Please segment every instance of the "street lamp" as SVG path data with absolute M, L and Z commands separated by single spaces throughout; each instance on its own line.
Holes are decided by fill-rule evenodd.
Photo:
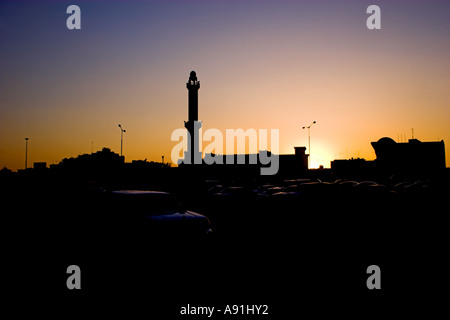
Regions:
M 123 129 L 120 123 L 118 126 L 121 130 L 121 148 L 120 155 L 122 156 L 123 138 L 123 133 L 127 131 Z
M 29 138 L 27 136 L 25 139 L 26 143 L 25 158 L 25 169 L 27 169 L 27 154 L 28 142 Z
M 306 127 L 302 127 L 302 129 L 308 129 L 308 145 L 309 143 L 308 150 L 309 154 L 308 159 L 308 169 L 310 166 L 311 151 L 310 142 L 310 129 L 313 124 L 316 124 L 316 121 L 313 121 L 310 125 Z

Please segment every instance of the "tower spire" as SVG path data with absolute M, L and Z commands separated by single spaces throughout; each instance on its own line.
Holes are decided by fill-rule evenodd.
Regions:
M 195 71 L 191 71 L 186 87 L 189 91 L 188 96 L 188 121 L 185 121 L 185 127 L 188 131 L 188 150 L 185 154 L 184 163 L 189 164 L 200 163 L 202 162 L 201 151 L 199 151 L 199 131 L 202 125 L 202 123 L 198 121 L 198 91 L 200 87 L 200 83 L 197 79 L 196 73 Z

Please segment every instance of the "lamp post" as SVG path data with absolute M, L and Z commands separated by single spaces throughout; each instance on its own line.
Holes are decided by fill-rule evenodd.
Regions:
M 121 130 L 121 148 L 120 155 L 122 156 L 123 138 L 123 133 L 127 131 L 123 129 L 120 123 L 118 126 Z
M 27 169 L 27 156 L 28 142 L 29 138 L 27 136 L 25 139 L 26 143 L 25 158 L 25 169 Z
M 306 127 L 302 127 L 302 129 L 308 129 L 308 150 L 309 154 L 308 159 L 308 169 L 310 166 L 311 151 L 310 142 L 310 129 L 313 124 L 316 124 L 316 121 L 313 121 L 310 125 Z

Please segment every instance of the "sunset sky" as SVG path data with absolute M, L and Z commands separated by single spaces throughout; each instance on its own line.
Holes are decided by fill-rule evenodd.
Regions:
M 187 82 L 190 70 L 195 70 L 201 85 L 199 92 L 199 120 L 203 121 L 203 129 L 271 129 L 280 129 L 280 153 L 294 153 L 293 146 L 308 146 L 308 134 L 302 127 L 318 121 L 311 129 L 312 167 L 329 166 L 333 159 L 360 157 L 372 160 L 376 157 L 370 143 L 385 136 L 404 141 L 411 138 L 411 127 L 415 137 L 422 141 L 445 140 L 447 168 L 450 162 L 450 1 L 262 1 L 250 0 L 174 1 L 45 1 L 0 1 L 0 166 L 16 170 L 25 167 L 25 137 L 29 137 L 28 164 L 35 162 L 59 163 L 64 157 L 71 157 L 108 147 L 120 154 L 120 123 L 125 130 L 123 151 L 127 161 L 138 159 L 161 161 L 161 155 L 168 161 L 175 143 L 170 140 L 172 131 L 183 126 L 187 116 Z M 66 9 L 71 3 L 81 7 L 81 30 L 68 30 Z M 381 30 L 368 30 L 366 7 L 376 3 L 381 9 Z

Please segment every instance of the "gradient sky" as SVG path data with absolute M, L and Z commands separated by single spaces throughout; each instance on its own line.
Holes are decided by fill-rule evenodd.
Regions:
M 280 129 L 280 153 L 294 153 L 293 146 L 308 146 L 307 131 L 300 128 L 317 120 L 311 131 L 312 166 L 330 166 L 330 161 L 337 158 L 363 157 L 369 160 L 376 158 L 370 143 L 387 135 L 397 141 L 411 138 L 411 127 L 416 138 L 425 141 L 445 140 L 447 167 L 450 159 L 450 1 L 218 1 L 52 1 L 48 2 L 0 1 L 0 166 L 16 170 L 24 167 L 25 137 L 29 137 L 28 163 L 43 161 L 50 164 L 85 153 L 106 147 L 120 153 L 120 123 L 127 131 L 124 136 L 124 153 L 126 160 L 143 159 L 160 161 L 163 154 L 167 161 L 176 142 L 169 141 L 172 131 L 183 126 L 187 116 L 187 82 L 190 70 L 195 70 L 201 83 L 199 94 L 199 118 L 203 123 L 203 129 L 252 128 Z M 68 30 L 66 8 L 73 3 L 81 7 L 81 30 Z M 381 7 L 381 30 L 368 30 L 366 9 L 372 3 Z

